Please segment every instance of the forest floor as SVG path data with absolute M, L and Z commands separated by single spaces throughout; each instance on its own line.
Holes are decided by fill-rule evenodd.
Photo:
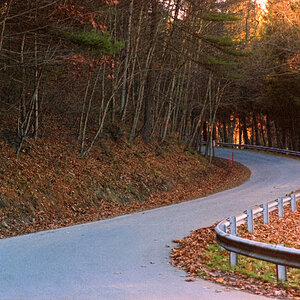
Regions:
M 256 294 L 274 297 L 278 299 L 300 299 L 300 269 L 288 268 L 287 276 L 288 280 L 286 283 L 276 281 L 276 274 L 275 265 L 265 262 L 245 257 L 239 256 L 239 266 L 234 268 L 229 267 L 229 252 L 221 249 L 215 242 L 215 235 L 214 226 L 193 231 L 190 235 L 181 240 L 174 241 L 179 244 L 177 248 L 172 249 L 171 255 L 172 263 L 182 269 L 186 270 L 192 277 L 191 281 L 196 280 L 200 277 L 209 280 L 225 285 L 230 289 L 245 290 Z M 284 218 L 279 218 L 277 211 L 270 212 L 270 224 L 263 224 L 262 216 L 255 220 L 255 227 L 254 233 L 248 233 L 246 225 L 241 225 L 238 229 L 238 235 L 242 237 L 262 242 L 274 244 L 284 244 L 289 247 L 300 249 L 299 235 L 300 213 L 300 206 L 295 212 L 291 212 L 290 207 L 286 206 L 284 210 Z
M 13 236 L 89 222 L 162 206 L 197 198 L 237 186 L 249 178 L 250 170 L 236 162 L 232 167 L 229 161 L 215 158 L 211 165 L 202 155 L 190 150 L 185 150 L 184 146 L 174 142 L 146 145 L 140 140 L 130 143 L 123 138 L 115 142 L 109 137 L 102 139 L 84 159 L 79 157 L 80 144 L 77 140 L 65 135 L 66 129 L 53 127 L 52 135 L 41 138 L 36 141 L 27 140 L 17 159 L 13 139 L 8 131 L 0 131 L 0 238 Z

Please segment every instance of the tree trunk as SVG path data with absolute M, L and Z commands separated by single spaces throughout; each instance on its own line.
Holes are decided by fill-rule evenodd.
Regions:
M 152 58 L 155 49 L 155 45 L 153 45 L 151 49 L 149 51 L 147 57 L 145 70 L 143 75 L 142 73 L 142 80 L 139 87 L 139 93 L 136 107 L 134 117 L 132 126 L 130 134 L 130 141 L 132 141 L 135 137 L 137 127 L 140 114 L 142 106 L 144 96 L 146 80 L 147 78 L 149 68 Z M 151 136 L 151 131 L 150 133 L 150 138 Z M 152 117 L 151 120 L 151 124 L 152 122 Z
M 142 4 L 140 9 L 138 23 L 136 31 L 137 31 L 136 37 L 135 46 L 133 50 L 133 55 L 132 53 L 133 58 L 131 70 L 131 74 L 129 79 L 130 79 L 127 91 L 127 94 L 125 102 L 125 106 L 122 113 L 121 120 L 124 121 L 125 119 L 127 107 L 128 106 L 130 90 L 133 88 L 132 94 L 133 93 L 134 95 L 134 86 L 133 84 L 135 76 L 135 71 L 138 58 L 138 51 L 140 43 L 141 36 L 142 20 L 143 13 L 144 9 L 144 5 Z M 131 98 L 134 99 L 134 97 Z
M 34 108 L 35 112 L 34 131 L 34 138 L 36 141 L 38 136 L 39 120 L 39 91 L 38 89 L 35 95 Z M 38 63 L 38 52 L 37 39 L 37 35 L 35 32 L 35 86 L 39 80 Z
M 240 144 L 239 148 L 241 149 L 242 139 L 242 129 L 241 120 L 241 116 L 239 116 L 238 129 L 239 127 L 239 146 Z
M 225 119 L 223 122 L 223 142 L 228 143 L 227 127 L 227 125 Z
M 124 112 L 126 105 L 125 106 L 126 95 L 126 87 L 128 79 L 127 77 L 129 64 L 130 49 L 131 41 L 131 34 L 132 22 L 133 6 L 134 0 L 131 0 L 129 8 L 129 12 L 128 29 L 128 34 L 126 50 L 126 54 L 125 58 L 124 67 L 123 81 L 121 97 L 121 116 L 122 116 L 126 113 Z
M 6 9 L 4 13 L 4 18 L 2 22 L 2 27 L 0 37 L 0 52 L 2 49 L 4 39 L 4 35 L 6 24 L 6 20 L 8 16 L 10 11 L 11 5 L 12 0 L 10 0 L 8 4 L 7 5 Z
M 168 126 L 172 111 L 173 99 L 173 93 L 175 85 L 175 78 L 176 80 L 175 73 L 173 76 L 171 88 L 170 95 L 169 103 L 166 117 L 166 121 L 164 127 L 162 139 L 162 142 L 165 141 L 167 132 Z
M 144 143 L 149 143 L 151 139 L 152 128 L 153 124 L 152 112 L 153 108 L 154 88 L 155 77 L 156 75 L 154 69 L 153 57 L 152 55 L 149 67 L 145 90 L 146 90 L 144 117 L 143 137 Z M 150 33 L 151 31 L 152 42 L 151 40 L 153 46 L 151 48 L 155 49 L 156 44 L 157 40 L 158 29 L 159 25 L 158 4 L 157 0 L 151 0 L 151 28 Z
M 95 93 L 96 88 L 99 78 L 101 68 L 99 67 L 93 87 L 92 92 L 89 99 L 87 110 L 85 115 L 85 119 L 82 131 L 81 151 L 81 156 L 84 156 L 85 150 L 85 145 L 87 126 L 90 112 L 91 108 L 92 101 Z
M 245 115 L 243 113 L 242 118 L 243 132 L 244 144 L 249 144 L 248 132 L 247 131 L 247 124 Z
M 272 134 L 270 120 L 268 115 L 267 113 L 266 120 L 266 125 L 267 133 L 268 147 L 273 147 Z
M 258 126 L 257 122 L 258 122 L 254 111 L 253 114 L 253 122 L 254 134 L 255 140 L 254 144 L 256 145 L 260 145 L 259 137 Z

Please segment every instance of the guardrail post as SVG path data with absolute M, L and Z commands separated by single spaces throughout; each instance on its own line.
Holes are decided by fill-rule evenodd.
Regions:
M 264 224 L 269 224 L 269 210 L 268 203 L 264 204 L 263 205 L 263 220 Z
M 279 218 L 283 218 L 284 213 L 283 206 L 283 197 L 282 199 L 281 197 L 277 199 L 278 207 L 278 214 Z
M 253 213 L 253 210 L 252 209 L 248 209 L 246 210 L 247 216 L 247 222 L 248 228 L 248 232 L 253 233 L 254 231 Z
M 237 235 L 236 218 L 237 217 L 233 216 L 229 218 L 230 224 L 230 234 L 235 236 Z M 237 266 L 238 262 L 238 255 L 236 253 L 232 252 L 230 252 L 230 266 L 232 267 Z
M 286 281 L 287 279 L 287 271 L 286 266 L 280 265 L 276 265 L 277 281 Z M 284 247 L 284 245 L 283 244 L 279 244 L 276 246 L 280 247 Z
M 227 228 L 225 224 L 224 224 L 220 226 L 220 228 L 225 234 L 227 232 Z M 221 251 L 227 250 L 221 246 L 220 249 L 221 247 Z
M 297 195 L 293 194 L 291 196 L 291 209 L 292 211 L 296 211 L 296 196 Z
M 237 234 L 236 219 L 236 218 L 237 217 L 233 216 L 229 218 L 230 226 L 230 232 L 231 234 L 236 236 Z

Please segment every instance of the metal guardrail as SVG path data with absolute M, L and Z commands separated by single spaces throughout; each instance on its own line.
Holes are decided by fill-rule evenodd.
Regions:
M 220 246 L 230 251 L 230 264 L 233 266 L 237 265 L 238 261 L 238 254 L 244 255 L 266 261 L 276 264 L 277 268 L 277 276 L 278 280 L 286 280 L 286 270 L 285 266 L 300 268 L 300 249 L 290 248 L 286 247 L 283 245 L 273 245 L 246 239 L 237 236 L 237 225 L 247 222 L 249 232 L 253 232 L 254 226 L 253 219 L 262 215 L 263 215 L 264 223 L 269 223 L 269 211 L 275 210 L 277 207 L 279 217 L 283 217 L 283 206 L 291 202 L 291 207 L 292 211 L 296 211 L 296 204 L 297 200 L 300 200 L 300 193 L 296 194 L 293 194 L 289 197 L 279 198 L 276 200 L 251 209 L 246 210 L 246 212 L 237 216 L 231 217 L 222 221 L 215 227 L 216 235 L 216 239 Z M 214 143 L 215 145 L 223 147 L 237 147 L 241 149 L 248 149 L 261 150 L 291 155 L 300 156 L 300 152 L 296 151 L 277 148 L 244 144 L 223 143 Z M 231 233 L 228 233 L 228 228 Z
M 223 143 L 219 142 L 221 143 L 216 143 L 216 145 L 226 147 L 237 147 L 245 149 L 264 150 L 266 151 L 279 153 L 283 154 L 287 154 L 291 155 L 300 156 L 300 152 L 296 151 L 283 149 L 270 147 L 262 146 L 251 145 L 245 144 L 239 144 L 227 143 Z
M 247 222 L 249 231 L 253 233 L 253 219 L 259 216 L 263 215 L 264 223 L 269 223 L 269 212 L 277 208 L 279 217 L 283 217 L 283 209 L 284 205 L 291 204 L 291 208 L 294 212 L 296 209 L 296 204 L 297 200 L 300 200 L 300 193 L 296 193 L 288 197 L 280 198 L 276 200 L 248 210 L 244 213 L 237 216 L 231 217 L 222 221 L 215 227 L 216 235 L 216 239 L 220 246 L 221 246 L 227 250 L 231 251 L 231 265 L 233 266 L 237 264 L 237 254 L 239 254 L 255 258 L 273 263 L 277 265 L 277 278 L 281 280 L 286 280 L 286 272 L 285 267 L 283 267 L 283 275 L 278 274 L 278 267 L 286 266 L 297 268 L 300 268 L 300 249 L 284 247 L 283 245 L 273 245 L 246 239 L 237 236 L 236 226 L 241 224 Z M 231 233 L 228 233 L 228 228 Z

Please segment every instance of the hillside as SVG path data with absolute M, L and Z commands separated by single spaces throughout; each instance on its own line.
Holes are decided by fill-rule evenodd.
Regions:
M 97 220 L 156 207 L 200 197 L 238 185 L 249 177 L 251 171 L 237 163 L 232 167 L 227 160 L 215 159 L 210 165 L 203 156 L 193 151 L 185 151 L 184 145 L 173 142 L 160 144 L 156 143 L 145 145 L 142 141 L 137 139 L 131 144 L 124 139 L 114 143 L 110 138 L 102 139 L 85 158 L 80 158 L 78 151 L 79 146 L 75 139 L 70 143 L 66 137 L 58 134 L 54 136 L 41 138 L 36 141 L 27 140 L 18 160 L 10 140 L 2 136 L 0 143 L 0 232 L 1 238 Z

